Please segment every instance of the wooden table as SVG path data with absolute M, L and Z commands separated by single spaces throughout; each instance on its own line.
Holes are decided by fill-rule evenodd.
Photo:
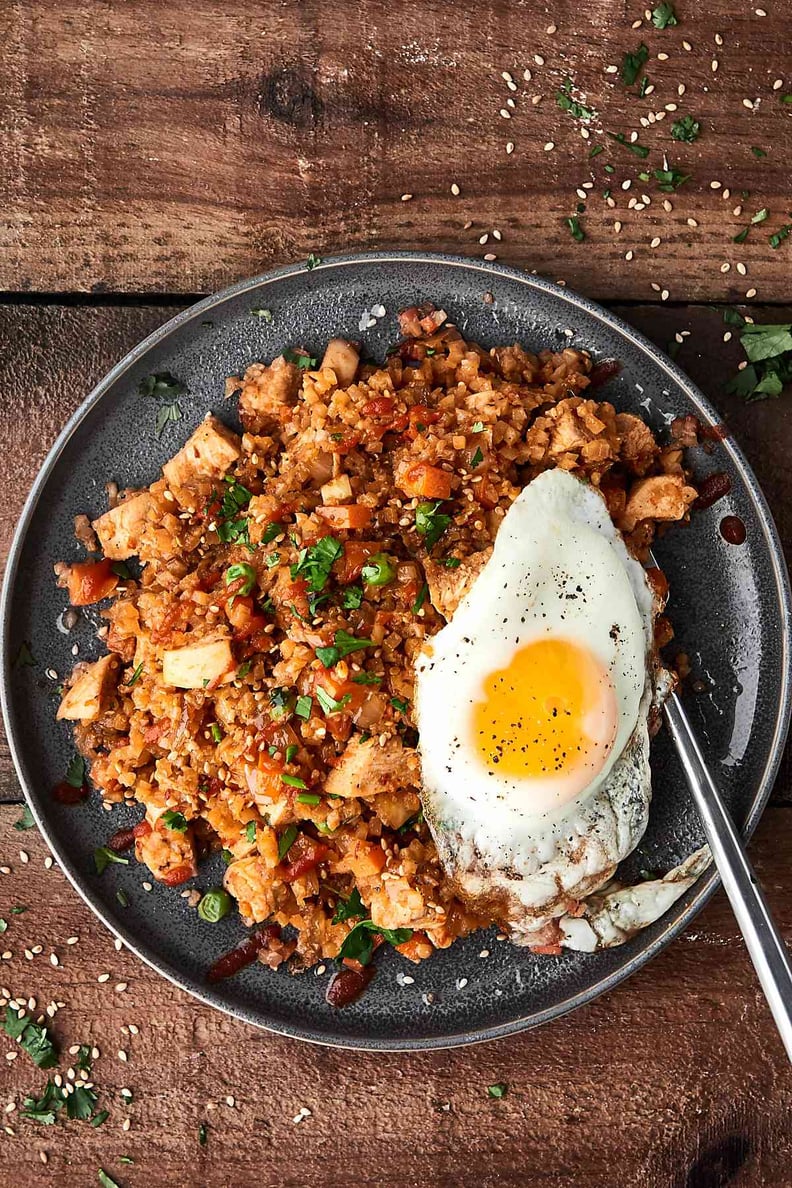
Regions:
M 792 157 L 792 43 L 784 4 L 678 3 L 679 26 L 658 30 L 634 7 L 601 0 L 545 6 L 497 0 L 369 0 L 357 6 L 268 0 L 7 1 L 0 9 L 3 166 L 0 182 L 0 369 L 4 401 L 0 533 L 5 552 L 28 486 L 60 426 L 107 367 L 146 333 L 200 294 L 312 251 L 415 247 L 497 257 L 561 280 L 607 303 L 663 347 L 683 336 L 677 359 L 727 418 L 763 484 L 787 546 L 792 545 L 792 417 L 788 398 L 747 406 L 724 390 L 742 355 L 735 339 L 725 345 L 721 304 L 743 302 L 757 320 L 788 321 L 791 238 L 773 249 L 767 237 L 789 219 L 789 162 Z M 0 915 L 9 919 L 0 986 L 44 1004 L 64 1002 L 52 1026 L 62 1045 L 96 1044 L 95 1080 L 110 1117 L 100 1129 L 72 1120 L 45 1127 L 7 1113 L 0 1141 L 2 1185 L 94 1186 L 99 1166 L 126 1186 L 427 1185 L 669 1186 L 790 1185 L 789 1070 L 725 901 L 720 894 L 678 942 L 616 992 L 543 1030 L 473 1049 L 404 1056 L 343 1053 L 276 1039 L 205 1009 L 120 951 L 58 872 L 35 832 L 15 832 L 20 792 L 5 749 L 0 763 Z M 792 935 L 789 758 L 751 850 L 781 925 Z M 24 1056 L 2 1065 L 0 1104 L 15 1103 L 46 1079 Z M 643 41 L 649 49 L 644 98 L 608 70 Z M 690 179 L 674 194 L 657 190 L 663 151 Z M 554 102 L 569 76 L 574 98 L 595 114 L 588 124 Z M 646 161 L 602 133 L 639 131 L 651 152 Z M 669 126 L 687 113 L 701 124 L 695 143 L 674 141 Z M 732 239 L 765 207 L 771 213 L 738 244 Z M 581 243 L 565 223 L 580 202 Z M 486 1096 L 493 1082 L 509 1083 L 502 1101 Z

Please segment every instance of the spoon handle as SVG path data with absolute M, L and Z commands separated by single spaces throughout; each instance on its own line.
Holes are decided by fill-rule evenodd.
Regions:
M 739 835 L 708 769 L 679 697 L 672 692 L 665 703 L 666 721 L 682 762 L 686 777 L 702 820 L 706 836 L 722 881 L 788 1056 L 792 1063 L 792 966 L 788 949 L 773 919 Z

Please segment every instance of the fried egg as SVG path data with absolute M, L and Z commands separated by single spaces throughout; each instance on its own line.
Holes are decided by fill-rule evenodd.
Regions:
M 539 475 L 518 495 L 501 524 L 491 557 L 445 627 L 426 644 L 417 661 L 415 705 L 421 755 L 424 811 L 445 869 L 461 897 L 474 908 L 510 924 L 515 933 L 530 934 L 603 885 L 645 832 L 651 796 L 648 719 L 655 686 L 653 630 L 657 606 L 643 567 L 629 553 L 598 490 L 558 468 Z

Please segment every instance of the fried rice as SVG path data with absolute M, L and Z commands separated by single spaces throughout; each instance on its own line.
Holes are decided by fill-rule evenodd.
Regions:
M 142 805 L 146 815 L 114 845 L 131 845 L 157 881 L 177 887 L 195 878 L 201 858 L 220 848 L 227 864 L 223 882 L 247 925 L 264 924 L 255 953 L 266 964 L 299 970 L 339 955 L 355 926 L 365 919 L 372 945 L 386 938 L 413 962 L 492 922 L 473 913 L 450 888 L 421 812 L 421 775 L 412 705 L 414 659 L 425 640 L 442 627 L 485 563 L 502 519 L 520 490 L 544 469 L 562 466 L 597 486 L 633 554 L 644 560 L 659 524 L 686 519 L 695 497 L 679 443 L 660 444 L 644 420 L 595 397 L 602 370 L 581 350 L 528 352 L 517 344 L 485 349 L 464 339 L 442 311 L 426 305 L 400 314 L 403 339 L 382 364 L 363 362 L 354 343 L 332 339 L 320 363 L 299 345 L 227 382 L 228 421 L 237 400 L 241 435 L 210 414 L 147 489 L 123 491 L 96 521 L 77 517 L 77 539 L 103 557 L 55 568 L 74 606 L 103 602 L 105 656 L 73 669 L 57 715 L 74 723 L 76 743 L 106 804 Z M 665 579 L 654 570 L 655 588 L 664 596 Z M 661 618 L 659 645 L 671 634 Z

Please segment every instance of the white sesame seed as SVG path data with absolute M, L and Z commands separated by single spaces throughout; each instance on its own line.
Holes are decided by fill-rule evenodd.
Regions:
M 401 201 L 404 202 L 410 201 L 413 197 L 413 194 L 409 193 L 401 194 Z
M 747 273 L 747 269 L 744 263 L 738 262 L 735 266 L 737 271 L 741 276 L 745 276 Z
M 91 1050 L 91 1055 L 93 1060 L 98 1059 L 100 1055 L 100 1051 L 98 1047 L 94 1046 Z
M 655 282 L 651 282 L 650 285 L 653 291 L 660 292 L 660 285 Z
M 650 248 L 654 248 L 660 245 L 661 241 L 660 237 L 654 237 L 650 242 Z
M 7 875 L 11 874 L 11 868 L 5 865 L 0 867 L 0 874 Z
M 670 112 L 674 112 L 678 109 L 678 105 L 672 102 L 665 105 L 665 111 Z
M 729 262 L 724 262 L 720 268 L 721 273 L 726 273 L 730 271 L 731 266 Z
M 642 24 L 642 19 L 637 19 L 632 22 L 631 28 L 634 29 L 640 28 Z
M 683 48 L 689 53 L 692 49 L 692 44 L 687 41 L 683 39 L 682 44 Z
M 534 54 L 534 60 L 537 66 L 542 66 L 545 64 L 545 60 L 540 54 Z
M 686 88 L 685 84 L 679 84 L 677 88 L 677 93 L 681 98 L 685 94 Z
M 626 179 L 621 185 L 622 190 L 626 191 L 630 189 L 631 185 L 631 179 Z
M 98 976 L 97 981 L 99 983 L 104 983 L 109 981 L 111 974 L 106 972 Z
M 660 294 L 662 302 L 668 300 L 669 296 L 669 290 L 663 289 Z
M 676 332 L 674 337 L 676 342 L 679 344 L 683 344 L 684 340 L 682 333 Z
M 402 979 L 402 984 L 406 985 L 410 985 L 414 984 L 414 978 L 409 975 L 404 975 Z
M 511 155 L 514 150 L 514 142 L 507 142 L 506 147 L 506 154 Z
M 634 252 L 632 250 L 628 250 L 625 254 L 625 260 L 629 262 L 633 260 L 634 256 Z
M 25 948 L 24 953 L 25 959 L 32 961 L 33 959 L 33 954 L 31 950 Z
M 669 59 L 669 55 L 665 52 L 657 53 L 657 61 L 666 61 Z
M 583 200 L 587 199 L 587 193 L 581 188 L 577 188 L 576 191 L 577 196 Z
M 480 959 L 484 959 L 488 958 L 490 954 L 490 950 L 486 949 L 482 949 L 478 955 Z
M 68 946 L 76 945 L 79 941 L 79 937 L 75 935 L 67 938 L 66 943 Z
M 484 233 L 479 239 L 478 241 L 480 245 L 485 245 L 488 241 L 489 237 L 488 233 Z
M 39 1157 L 42 1163 L 46 1165 L 48 1162 L 48 1154 L 43 1150 L 39 1150 Z
M 498 257 L 492 253 L 485 253 L 483 257 L 484 261 L 490 262 L 495 261 Z
M 730 188 L 725 188 L 722 193 L 721 196 L 723 200 L 728 200 L 730 197 Z
M 463 977 L 456 980 L 456 988 L 460 990 L 465 988 L 468 983 L 468 979 Z
M 523 77 L 524 81 L 529 82 L 532 80 L 532 73 L 530 69 L 526 68 L 523 73 Z
M 767 13 L 765 9 L 759 8 L 755 8 L 755 14 L 759 17 L 766 17 Z
M 746 298 L 752 298 L 756 296 L 757 292 L 756 288 L 750 288 L 745 294 Z
M 780 90 L 783 85 L 783 80 L 779 78 L 773 82 L 773 90 Z
M 714 40 L 717 46 L 723 46 L 723 38 L 717 31 L 714 35 Z
M 539 105 L 542 99 L 542 96 L 538 94 L 532 96 L 531 101 L 534 106 Z
M 738 217 L 742 212 L 742 205 L 738 204 L 734 209 L 733 207 L 733 214 Z
M 20 860 L 23 864 L 27 864 L 29 861 L 29 854 L 23 850 L 19 850 L 19 856 Z
M 502 241 L 502 234 L 499 229 L 494 229 L 492 233 L 493 237 L 496 241 Z
M 511 115 L 510 111 L 506 108 L 501 108 L 499 113 L 502 118 L 510 119 Z
M 588 140 L 590 137 L 590 133 L 588 129 L 584 127 L 580 127 L 580 132 L 581 136 L 584 140 Z
M 547 27 L 546 32 L 549 35 L 555 34 L 557 30 L 557 25 L 553 23 Z
M 622 225 L 621 221 L 617 220 L 613 223 L 613 228 L 616 234 L 620 233 L 621 229 L 622 229 Z
M 115 992 L 122 993 L 127 989 L 128 983 L 124 982 L 117 982 L 114 988 Z
M 726 343 L 730 341 L 732 337 L 732 331 L 726 331 L 723 336 L 723 342 Z
M 665 211 L 670 213 L 673 209 L 673 205 L 668 199 L 664 199 L 662 204 Z
M 232 1095 L 226 1096 L 226 1103 L 229 1108 L 234 1108 L 236 1103 L 235 1099 Z
M 514 100 L 510 96 L 506 102 L 508 107 L 513 110 L 515 109 L 516 105 Z
M 653 93 L 655 89 L 654 84 L 649 84 L 644 91 L 644 95 L 649 95 Z
M 128 1026 L 131 1035 L 135 1036 L 139 1034 L 139 1028 L 137 1025 L 130 1023 Z
M 153 889 L 153 884 L 147 881 L 143 881 L 141 885 L 144 891 L 149 892 Z
M 745 97 L 742 101 L 743 106 L 750 110 L 754 110 L 754 105 L 753 101 Z
M 548 152 L 553 151 L 555 147 L 554 142 L 549 141 L 544 144 L 544 151 Z
M 605 69 L 605 73 L 610 74 L 616 74 L 618 71 L 618 67 L 615 65 L 608 65 Z
M 129 1131 L 131 1125 L 131 1121 L 128 1117 L 123 1120 L 122 1125 L 122 1131 L 127 1132 Z
M 722 187 L 722 183 L 719 181 L 710 181 L 710 188 L 714 190 L 718 190 Z
M 54 861 L 51 855 L 45 857 L 43 865 L 45 869 L 50 870 L 53 866 Z
M 53 967 L 59 967 L 59 959 L 55 953 L 51 953 L 49 958 L 50 962 Z
M 123 942 L 117 937 L 114 941 L 114 947 L 117 951 L 121 951 L 123 946 Z
M 126 1063 L 128 1060 L 128 1055 L 126 1051 L 120 1048 L 117 1053 L 118 1059 L 122 1062 Z
M 698 221 L 691 217 L 688 217 L 686 221 L 688 226 L 694 228 L 698 227 Z
M 713 73 L 717 72 L 719 65 L 718 60 L 713 58 L 711 62 L 711 69 Z
M 510 72 L 506 71 L 501 72 L 501 77 L 504 81 L 508 82 L 513 81 L 513 77 Z

